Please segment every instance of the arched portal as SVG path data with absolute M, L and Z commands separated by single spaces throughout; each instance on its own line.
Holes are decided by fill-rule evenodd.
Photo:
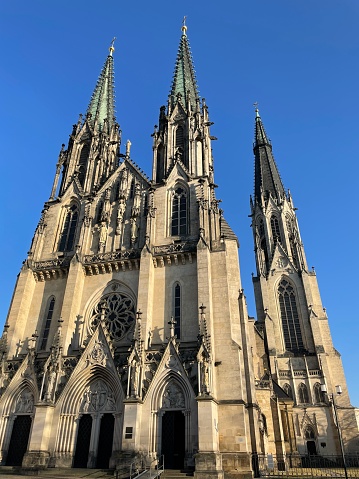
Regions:
M 306 442 L 308 455 L 317 455 L 317 451 L 315 438 L 315 434 L 312 428 L 311 427 L 307 427 L 304 434 Z
M 6 462 L 6 466 L 21 466 L 23 458 L 27 449 L 28 444 L 32 420 L 30 415 L 18 415 L 14 420 L 12 432 Z
M 166 410 L 162 417 L 162 438 L 161 451 L 165 458 L 166 469 L 181 469 L 184 467 L 185 451 L 185 418 L 183 411 L 173 410 Z

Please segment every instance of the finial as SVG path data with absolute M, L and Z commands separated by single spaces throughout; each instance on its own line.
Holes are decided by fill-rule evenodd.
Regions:
M 184 16 L 182 21 L 182 25 L 181 29 L 183 33 L 182 33 L 185 37 L 186 35 L 187 28 L 186 23 L 186 16 Z
M 253 106 L 255 107 L 256 118 L 260 118 L 258 107 L 258 102 L 254 102 Z
M 116 37 L 114 37 L 111 42 L 111 44 L 109 48 L 109 53 L 110 51 L 109 55 L 112 56 L 113 52 L 115 51 L 114 44 L 114 43 L 116 39 Z

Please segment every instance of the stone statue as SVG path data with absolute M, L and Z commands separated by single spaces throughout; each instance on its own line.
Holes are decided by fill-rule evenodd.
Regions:
M 104 246 L 106 242 L 107 238 L 107 226 L 106 222 L 102 222 L 101 224 L 100 231 L 99 245 L 100 245 Z
M 201 390 L 202 394 L 209 394 L 209 366 L 208 361 L 209 360 L 205 359 L 201 362 Z

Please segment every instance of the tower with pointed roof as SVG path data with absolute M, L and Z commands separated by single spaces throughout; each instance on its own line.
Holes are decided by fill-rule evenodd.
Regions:
M 266 133 L 258 110 L 256 108 L 254 150 L 255 164 L 254 195 L 251 199 L 251 212 L 257 274 L 253 278 L 257 311 L 256 327 L 263 336 L 268 362 L 267 366 L 271 377 L 294 402 L 293 412 L 297 449 L 300 454 L 340 455 L 340 444 L 327 395 L 336 394 L 335 385 L 341 385 L 343 393 L 337 397 L 341 424 L 346 424 L 343 439 L 347 452 L 355 451 L 358 434 L 354 409 L 350 403 L 340 355 L 333 345 L 326 312 L 322 305 L 315 270 L 308 268 L 303 245 L 300 235 L 296 212 L 290 192 L 285 190 L 273 155 L 271 143 Z M 277 454 L 283 453 L 280 445 Z

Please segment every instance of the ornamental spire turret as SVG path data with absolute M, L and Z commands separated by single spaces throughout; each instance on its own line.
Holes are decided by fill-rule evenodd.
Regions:
M 175 68 L 170 95 L 170 106 L 173 108 L 179 95 L 184 106 L 188 106 L 189 101 L 193 110 L 195 109 L 199 97 L 192 57 L 187 35 L 187 27 L 185 24 L 186 17 L 184 16 L 182 28 L 181 27 L 182 32 L 176 60 Z
M 113 55 L 115 37 L 111 43 L 108 54 L 90 101 L 85 118 L 80 114 L 78 122 L 74 125 L 67 149 L 62 148 L 60 155 L 50 199 L 55 198 L 60 176 L 60 170 L 62 167 L 62 179 L 58 195 L 62 196 L 70 185 L 75 182 L 80 195 L 92 194 L 98 190 L 118 167 L 119 149 L 121 141 L 121 131 L 115 117 L 114 72 Z
M 253 149 L 255 157 L 255 175 L 254 200 L 260 203 L 262 202 L 262 194 L 266 200 L 271 195 L 274 199 L 279 200 L 285 196 L 285 191 L 272 151 L 272 146 L 270 141 L 267 136 L 265 129 L 260 116 L 258 108 L 256 108 L 255 129 L 255 139 Z
M 162 106 L 160 110 L 159 123 L 155 127 L 153 135 L 153 179 L 154 183 L 160 183 L 167 178 L 176 163 L 180 163 L 186 174 L 192 177 L 206 177 L 211 178 L 210 182 L 213 183 L 213 163 L 211 141 L 216 138 L 210 135 L 210 127 L 213 123 L 209 121 L 208 108 L 204 98 L 200 99 L 197 86 L 194 69 L 187 36 L 187 28 L 184 17 L 181 37 L 176 61 L 175 70 L 167 107 Z
M 104 120 L 107 120 L 109 128 L 111 127 L 115 121 L 115 105 L 114 82 L 114 63 L 113 59 L 114 45 L 115 38 L 114 37 L 109 48 L 109 53 L 98 79 L 87 110 L 87 114 L 91 114 L 92 121 L 96 122 L 98 130 L 101 130 L 103 126 Z

